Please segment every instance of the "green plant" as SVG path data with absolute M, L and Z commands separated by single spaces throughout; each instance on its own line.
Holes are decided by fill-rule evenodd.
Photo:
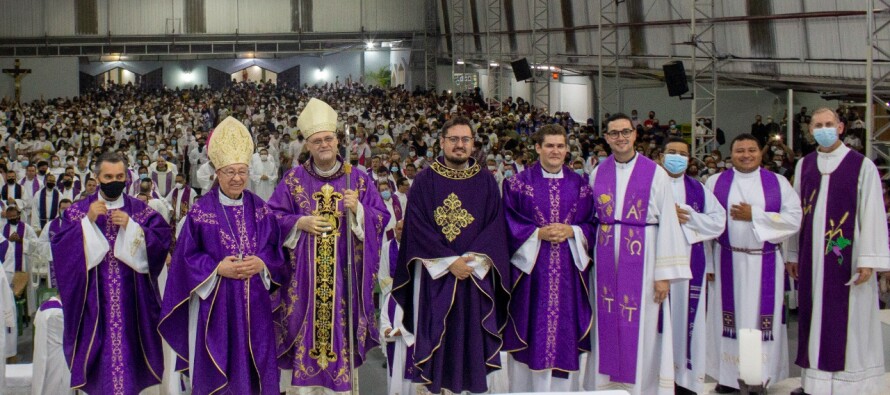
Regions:
M 385 88 L 390 87 L 391 83 L 392 76 L 391 71 L 389 67 L 381 67 L 379 70 L 366 73 L 366 81 L 372 84 Z

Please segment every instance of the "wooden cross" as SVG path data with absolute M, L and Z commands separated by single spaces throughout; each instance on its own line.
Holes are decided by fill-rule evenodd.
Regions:
M 32 69 L 24 69 L 20 67 L 20 59 L 15 59 L 15 67 L 11 69 L 8 68 L 1 71 L 5 74 L 8 74 L 15 79 L 14 87 L 15 89 L 15 101 L 20 104 L 21 85 L 21 81 L 26 75 L 31 73 Z

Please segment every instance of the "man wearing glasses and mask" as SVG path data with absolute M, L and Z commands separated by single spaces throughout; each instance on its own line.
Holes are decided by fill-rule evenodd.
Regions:
M 356 369 L 364 362 L 366 352 L 379 344 L 373 294 L 379 262 L 384 225 L 389 222 L 389 215 L 371 178 L 362 170 L 347 167 L 338 155 L 337 112 L 321 100 L 311 99 L 299 117 L 297 125 L 305 139 L 310 159 L 285 173 L 268 202 L 278 219 L 283 244 L 289 254 L 288 263 L 293 274 L 282 286 L 280 292 L 283 302 L 279 339 L 279 366 L 286 366 L 282 381 L 299 388 L 288 388 L 287 393 L 337 393 L 350 391 L 349 359 L 354 357 Z M 348 333 L 347 307 L 347 234 L 351 230 L 353 245 L 353 305 L 354 333 Z M 348 336 L 354 336 L 356 351 L 350 355 Z
M 594 245 L 595 266 L 590 292 L 595 299 L 594 314 L 597 318 L 591 335 L 593 349 L 585 381 L 586 390 L 623 389 L 633 394 L 674 393 L 670 309 L 666 300 L 671 282 L 690 279 L 689 257 L 679 220 L 668 174 L 654 162 L 633 150 L 637 135 L 628 116 L 618 112 L 607 119 L 605 137 L 613 153 L 595 168 L 590 176 L 596 214 L 600 223 Z M 659 310 L 663 311 L 662 328 L 664 342 L 658 336 Z

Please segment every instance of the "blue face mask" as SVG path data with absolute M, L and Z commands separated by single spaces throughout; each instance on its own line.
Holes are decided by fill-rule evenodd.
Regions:
M 390 169 L 392 173 L 397 173 L 399 170 L 399 168 L 395 166 L 392 166 Z
M 664 166 L 667 171 L 672 174 L 684 174 L 688 166 L 688 158 L 684 156 L 677 154 L 665 154 L 664 161 Z
M 826 148 L 830 147 L 835 144 L 838 139 L 837 128 L 833 127 L 824 127 L 822 128 L 814 129 L 813 135 L 816 141 L 821 147 Z
M 504 177 L 507 178 L 512 177 L 514 173 L 513 172 L 512 170 L 508 170 L 504 171 Z
M 139 174 L 139 178 L 142 179 L 146 179 L 148 178 L 148 174 L 144 173 L 140 173 L 142 174 Z
M 598 163 L 601 163 L 607 159 L 607 157 L 605 156 L 598 156 Z
M 583 176 L 585 174 L 584 169 L 575 169 L 574 171 L 578 174 Z
M 381 197 L 385 200 L 390 200 L 392 195 L 392 193 L 391 192 L 387 190 L 380 193 Z

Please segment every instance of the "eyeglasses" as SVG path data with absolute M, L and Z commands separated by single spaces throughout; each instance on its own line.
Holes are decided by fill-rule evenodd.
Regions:
M 443 138 L 452 144 L 456 144 L 460 142 L 464 144 L 468 144 L 472 142 L 474 138 L 470 137 L 466 137 L 450 136 L 449 137 L 445 137 Z
M 337 139 L 334 137 L 327 137 L 323 138 L 315 139 L 307 142 L 315 147 L 319 147 L 323 145 L 330 145 Z
M 249 174 L 248 170 L 235 171 L 230 169 L 228 170 L 221 170 L 220 173 L 228 178 L 233 178 L 237 176 L 243 179 L 248 178 Z
M 631 136 L 631 134 L 636 130 L 632 129 L 628 128 L 629 129 L 615 130 L 610 130 L 605 132 L 604 135 L 609 138 L 613 139 L 618 137 L 619 135 L 626 138 Z

